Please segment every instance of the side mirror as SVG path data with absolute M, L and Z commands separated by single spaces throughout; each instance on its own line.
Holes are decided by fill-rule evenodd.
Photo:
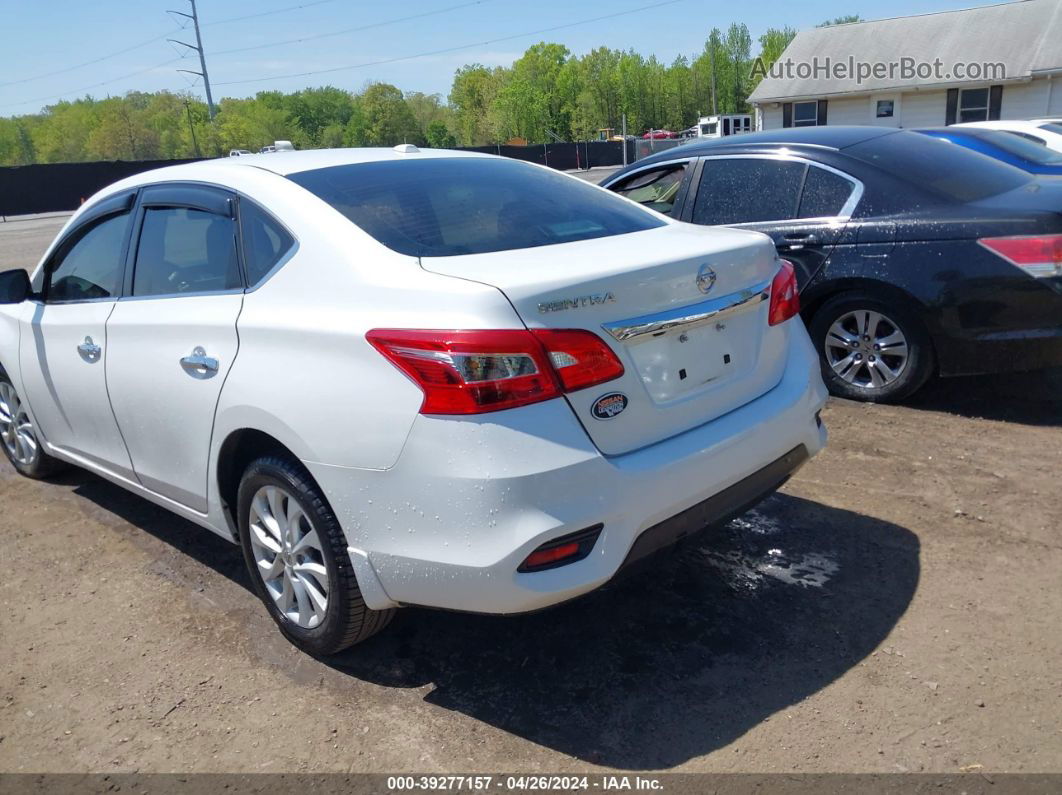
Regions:
M 22 269 L 15 269 L 0 273 L 0 304 L 19 304 L 26 300 L 32 292 L 30 278 L 26 271 Z

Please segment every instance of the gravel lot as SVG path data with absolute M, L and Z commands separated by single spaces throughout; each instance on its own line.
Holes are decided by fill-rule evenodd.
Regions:
M 305 657 L 282 640 L 253 596 L 237 548 L 93 476 L 75 470 L 50 484 L 25 480 L 0 463 L 4 577 L 0 578 L 0 771 L 442 772 L 623 770 L 741 771 L 962 771 L 1062 772 L 1062 540 L 1058 474 L 1062 469 L 1062 390 L 1042 375 L 939 381 L 908 407 L 886 407 L 833 401 L 824 414 L 832 436 L 829 447 L 761 508 L 645 571 L 561 609 L 505 620 L 422 610 L 402 611 L 388 632 L 328 663 Z M 33 263 L 63 219 L 0 223 L 0 265 Z

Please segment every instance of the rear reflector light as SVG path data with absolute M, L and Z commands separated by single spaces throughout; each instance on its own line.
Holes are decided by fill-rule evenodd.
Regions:
M 1032 276 L 1039 277 L 1062 276 L 1062 235 L 1051 235 L 1047 236 L 1018 236 L 991 238 L 979 239 L 980 244 Z
M 624 368 L 610 348 L 591 332 L 578 330 L 549 331 L 505 330 L 427 330 L 377 329 L 366 333 L 367 340 L 421 388 L 425 396 L 420 412 L 424 414 L 474 414 L 516 407 L 555 398 L 562 394 L 611 380 L 623 374 Z
M 768 319 L 770 326 L 777 325 L 797 315 L 800 310 L 799 294 L 794 266 L 791 262 L 783 259 L 779 270 L 772 281 Z
M 561 546 L 536 551 L 527 557 L 522 566 L 524 570 L 540 568 L 546 565 L 558 562 L 566 558 L 572 557 L 578 554 L 579 550 L 579 543 L 572 542 Z
M 590 553 L 603 528 L 601 523 L 583 530 L 560 537 L 541 545 L 524 560 L 518 568 L 518 572 L 527 573 L 554 568 L 585 559 Z

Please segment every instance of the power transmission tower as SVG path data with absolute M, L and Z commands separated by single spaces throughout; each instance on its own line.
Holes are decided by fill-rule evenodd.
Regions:
M 200 31 L 196 7 L 196 0 L 189 0 L 191 7 L 192 14 L 172 10 L 168 12 L 192 20 L 196 38 L 196 46 L 173 39 L 167 40 L 185 47 L 198 53 L 202 71 L 198 72 L 192 70 L 178 69 L 177 71 L 198 75 L 203 79 L 208 107 L 208 115 L 210 120 L 214 119 L 216 112 L 212 96 Z

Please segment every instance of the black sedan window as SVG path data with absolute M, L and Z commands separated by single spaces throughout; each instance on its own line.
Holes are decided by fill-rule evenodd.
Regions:
M 794 218 L 797 212 L 797 201 L 806 165 L 800 162 L 761 158 L 706 159 L 703 167 L 691 219 L 694 223 L 708 225 L 728 225 L 755 222 L 788 220 Z
M 488 158 L 450 157 L 349 164 L 289 174 L 290 179 L 324 200 L 381 243 L 404 255 L 437 257 L 520 249 L 624 234 L 659 227 L 666 223 L 654 214 L 571 177 L 514 160 Z
M 1026 172 L 997 160 L 945 141 L 913 132 L 903 131 L 878 137 L 847 147 L 843 153 L 872 164 L 893 175 L 932 193 L 963 203 L 974 201 L 1015 189 L 1029 182 L 1033 177 Z

